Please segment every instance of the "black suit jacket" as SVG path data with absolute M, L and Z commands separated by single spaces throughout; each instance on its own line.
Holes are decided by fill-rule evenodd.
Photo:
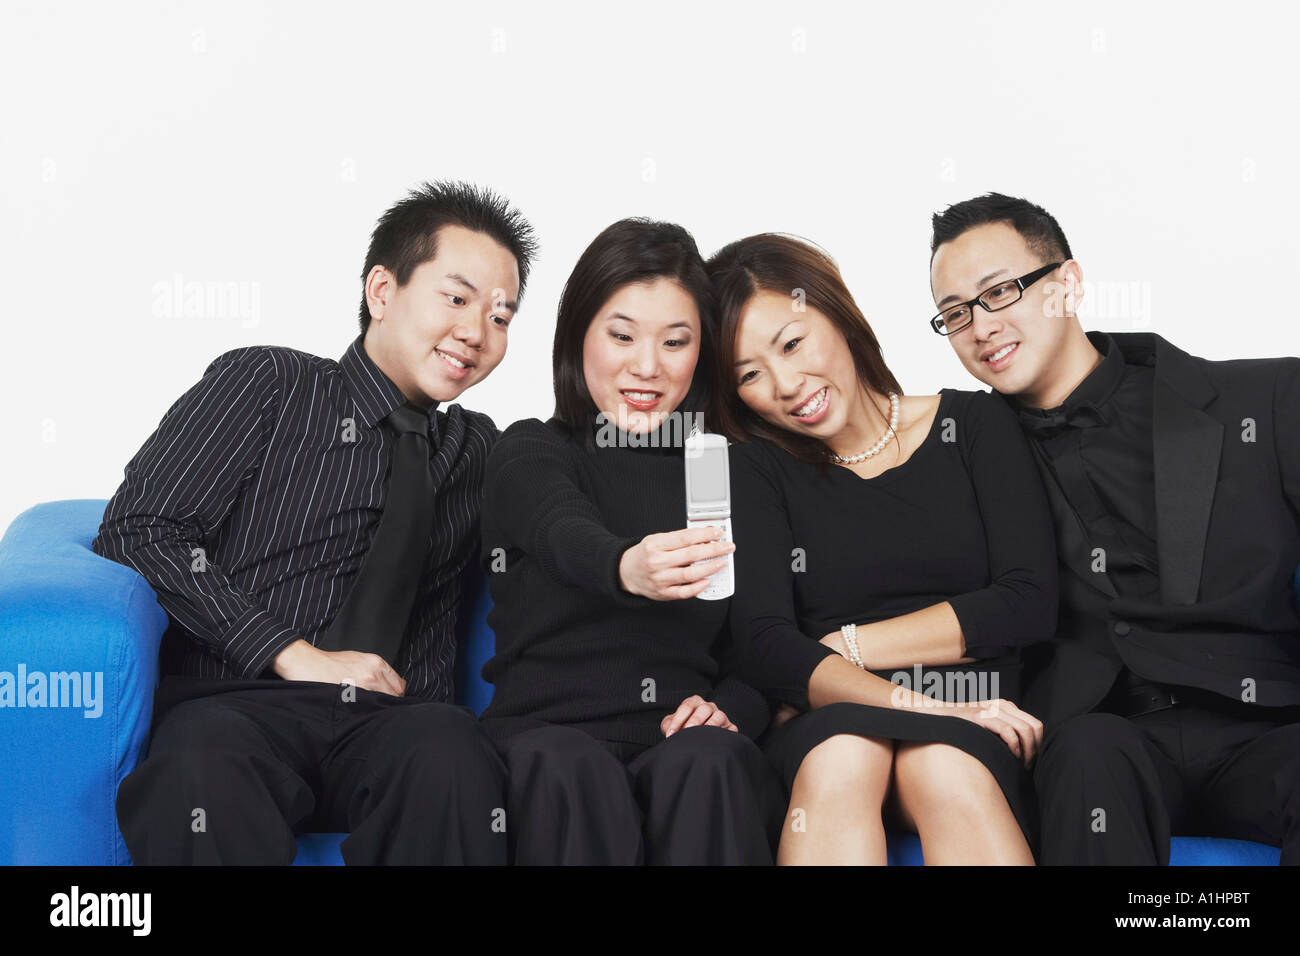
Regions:
M 1058 632 L 1052 641 L 1026 648 L 1025 708 L 1043 720 L 1049 731 L 1065 719 L 1095 709 L 1112 685 L 1119 666 L 1101 645 L 1108 640 L 1131 671 L 1156 682 L 1205 689 L 1229 698 L 1269 706 L 1300 705 L 1300 619 L 1291 582 L 1300 558 L 1300 358 L 1211 361 L 1192 356 L 1152 333 L 1111 333 L 1127 364 L 1154 364 L 1153 453 L 1160 585 L 1160 602 L 1120 598 L 1105 572 L 1094 572 L 1093 543 L 1064 496 L 1040 447 L 1030 438 L 1048 492 L 1060 554 L 1061 609 Z

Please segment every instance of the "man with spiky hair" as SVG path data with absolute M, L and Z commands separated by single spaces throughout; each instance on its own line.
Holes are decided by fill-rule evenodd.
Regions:
M 499 195 L 461 182 L 423 184 L 383 214 L 374 231 L 362 275 L 361 332 L 338 361 L 282 347 L 251 346 L 224 353 L 174 405 L 128 465 L 92 546 L 97 553 L 138 570 L 153 587 L 171 622 L 163 641 L 149 755 L 118 788 L 117 819 L 136 864 L 288 864 L 294 859 L 297 834 L 307 831 L 348 832 L 341 851 L 347 864 L 505 863 L 507 843 L 495 818 L 504 801 L 504 768 L 471 712 L 451 702 L 461 571 L 478 556 L 482 470 L 498 432 L 489 417 L 448 403 L 493 371 L 500 361 L 537 246 L 529 223 Z
M 1300 864 L 1300 618 L 1291 585 L 1300 559 L 1300 358 L 1211 361 L 1189 355 L 1153 332 L 1084 332 L 1076 313 L 1084 293 L 1082 272 L 1055 217 L 1029 201 L 993 193 L 956 204 L 933 218 L 931 284 L 938 313 L 931 320 L 971 374 L 1007 399 L 1029 437 L 1052 507 L 1060 562 L 1061 614 L 1057 634 L 1026 652 L 1025 709 L 1042 720 L 1047 734 L 1034 775 L 1042 809 L 1042 863 L 1168 864 L 1171 833 L 1232 837 L 1281 846 L 1283 864 Z

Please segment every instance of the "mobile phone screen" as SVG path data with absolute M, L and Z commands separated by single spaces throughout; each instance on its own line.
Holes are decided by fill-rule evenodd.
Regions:
M 729 482 L 728 453 L 725 437 L 714 435 L 705 435 L 689 441 L 686 456 L 686 492 L 688 513 L 703 511 L 729 511 Z

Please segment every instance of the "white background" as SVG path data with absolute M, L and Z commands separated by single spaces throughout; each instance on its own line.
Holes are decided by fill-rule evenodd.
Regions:
M 216 354 L 247 344 L 279 344 L 338 358 L 355 335 L 361 264 L 376 216 L 423 178 L 464 178 L 499 189 L 533 221 L 543 247 L 501 366 L 460 400 L 498 422 L 551 415 L 550 350 L 557 294 L 580 252 L 602 227 L 629 214 L 676 220 L 692 230 L 705 256 L 726 242 L 758 231 L 790 231 L 816 240 L 835 256 L 907 392 L 979 387 L 927 325 L 929 215 L 951 203 L 991 189 L 1029 197 L 1057 215 L 1096 293 L 1086 327 L 1156 330 L 1192 353 L 1222 358 L 1300 353 L 1296 37 L 1286 5 L 1253 3 L 731 3 L 545 4 L 470 1 L 432 4 L 196 3 L 4 3 L 0 10 L 0 301 L 3 305 L 0 393 L 5 425 L 0 528 L 37 501 L 112 495 L 126 462 Z M 159 298 L 177 281 L 234 285 L 246 295 L 242 312 L 193 316 Z

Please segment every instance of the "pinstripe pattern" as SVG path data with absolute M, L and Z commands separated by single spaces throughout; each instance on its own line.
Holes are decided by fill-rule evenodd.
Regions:
M 282 347 L 254 346 L 226 352 L 210 364 L 201 380 L 172 405 L 153 434 L 126 466 L 124 480 L 110 501 L 92 548 L 100 555 L 136 569 L 152 584 L 173 623 L 164 642 L 162 671 L 200 677 L 260 677 L 280 651 L 299 636 L 315 644 L 340 608 L 378 526 L 387 493 L 387 474 L 396 439 L 380 422 L 406 398 L 365 353 L 360 335 L 338 362 Z M 479 513 L 484 465 L 498 432 L 489 417 L 454 405 L 428 409 L 437 503 L 421 585 L 397 669 L 407 681 L 407 695 L 440 701 L 452 700 L 459 574 L 479 550 Z

